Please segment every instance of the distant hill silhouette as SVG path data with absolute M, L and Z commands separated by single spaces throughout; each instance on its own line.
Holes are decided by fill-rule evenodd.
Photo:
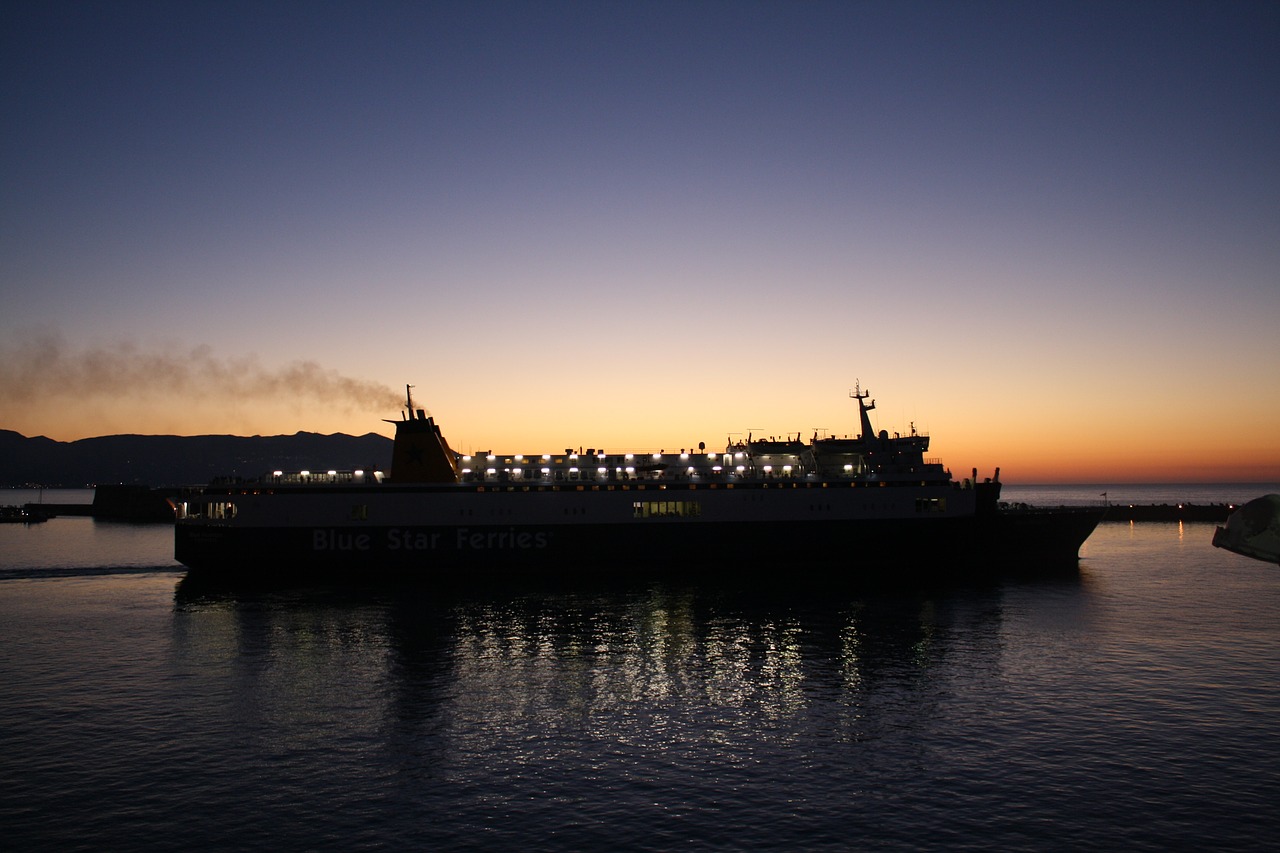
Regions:
M 74 487 L 109 483 L 142 484 L 159 487 L 203 484 L 218 476 L 252 477 L 275 470 L 387 470 L 391 462 L 392 440 L 374 433 L 357 436 L 300 432 L 293 435 L 243 437 L 226 435 L 182 436 L 113 435 L 62 443 L 43 437 L 26 437 L 10 430 L 0 430 L 0 487 L 35 485 Z

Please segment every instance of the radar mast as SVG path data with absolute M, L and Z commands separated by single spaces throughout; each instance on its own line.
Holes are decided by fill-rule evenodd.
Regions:
M 876 408 L 874 398 L 868 403 L 869 392 L 861 392 L 860 380 L 855 380 L 855 389 L 848 395 L 858 401 L 859 407 L 861 433 L 860 438 L 866 440 L 874 439 L 875 434 L 870 421 L 868 413 Z

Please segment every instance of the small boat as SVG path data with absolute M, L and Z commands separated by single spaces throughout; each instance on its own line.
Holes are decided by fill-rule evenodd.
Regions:
M 0 523 L 20 523 L 27 524 L 45 522 L 49 516 L 41 511 L 32 509 L 28 506 L 20 506 L 6 505 L 0 507 Z
M 1234 511 L 1227 519 L 1225 526 L 1217 527 L 1212 542 L 1214 546 L 1245 556 L 1272 563 L 1280 564 L 1280 495 L 1268 494 L 1247 502 Z

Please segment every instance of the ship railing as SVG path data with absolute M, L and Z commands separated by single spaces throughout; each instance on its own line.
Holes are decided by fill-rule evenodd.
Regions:
M 669 467 L 663 470 L 645 470 L 630 466 L 567 468 L 462 468 L 460 484 L 479 486 L 587 486 L 621 484 L 646 484 L 751 483 L 770 484 L 818 482 L 856 486 L 962 486 L 953 482 L 948 471 L 921 470 L 921 466 L 904 466 L 902 470 L 886 469 L 867 470 L 822 468 L 818 469 L 798 468 L 777 470 L 744 465 Z
M 811 454 L 754 454 L 745 446 L 730 446 L 725 452 L 631 452 L 622 454 L 591 450 L 553 454 L 468 454 L 458 456 L 461 483 L 482 485 L 517 484 L 539 485 L 574 484 L 600 484 L 620 482 L 724 482 L 732 479 L 759 481 L 819 479 L 834 482 L 891 482 L 895 484 L 950 482 L 950 475 L 937 458 L 895 458 L 883 464 L 869 465 L 861 454 L 826 454 L 818 458 Z
M 260 477 L 259 482 L 274 485 L 366 485 L 383 483 L 387 478 L 387 474 L 380 470 L 369 471 L 364 469 L 346 470 L 331 469 L 326 471 L 317 471 L 305 470 L 288 472 L 280 470 L 273 471 Z

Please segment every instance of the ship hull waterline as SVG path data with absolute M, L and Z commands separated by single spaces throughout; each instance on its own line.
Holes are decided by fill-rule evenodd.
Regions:
M 1077 566 L 1079 550 L 1102 516 L 1102 510 L 1071 510 L 946 518 L 812 521 L 800 526 L 784 521 L 627 524 L 522 525 L 518 524 L 378 525 L 246 527 L 206 525 L 176 527 L 175 558 L 201 576 L 235 578 L 390 578 L 451 583 L 475 576 L 568 577 L 576 575 L 661 576 L 745 578 L 776 573 L 782 567 L 856 579 L 900 575 L 971 577 L 984 571 L 1054 571 Z

